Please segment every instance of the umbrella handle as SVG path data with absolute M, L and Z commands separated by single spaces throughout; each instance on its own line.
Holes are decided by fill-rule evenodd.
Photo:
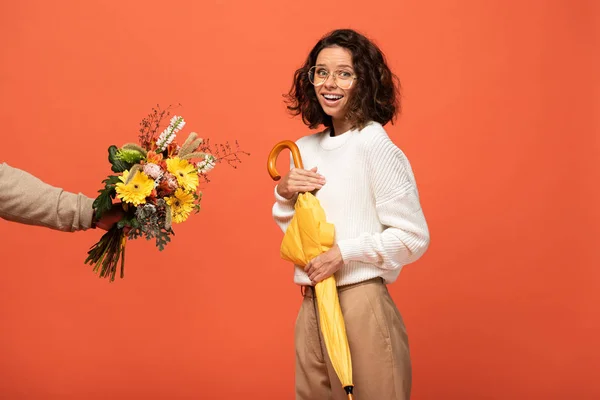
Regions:
M 287 148 L 291 151 L 295 167 L 303 169 L 303 165 L 299 150 L 296 144 L 292 141 L 288 140 L 284 140 L 276 144 L 271 151 L 268 157 L 268 161 L 267 166 L 268 171 L 273 180 L 277 181 L 282 178 L 278 173 L 276 168 L 276 164 L 277 158 L 281 151 Z

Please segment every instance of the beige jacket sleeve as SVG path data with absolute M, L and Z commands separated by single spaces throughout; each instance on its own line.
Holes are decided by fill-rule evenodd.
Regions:
M 93 211 L 93 200 L 81 194 L 71 193 L 45 183 L 32 175 L 22 170 L 11 167 L 5 163 L 0 163 L 0 218 L 11 221 L 32 225 L 42 226 L 57 230 L 70 232 L 89 229 L 92 225 Z

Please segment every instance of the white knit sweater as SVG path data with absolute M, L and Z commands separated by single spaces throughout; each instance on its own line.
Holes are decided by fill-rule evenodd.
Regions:
M 356 283 L 381 276 L 388 284 L 396 280 L 403 266 L 415 261 L 423 255 L 429 244 L 428 227 L 421 208 L 417 188 L 410 163 L 404 154 L 390 139 L 381 124 L 373 122 L 361 130 L 353 130 L 331 138 L 328 130 L 301 138 L 297 142 L 305 169 L 318 167 L 318 172 L 326 178 L 326 184 L 315 194 L 327 214 L 327 220 L 335 225 L 336 239 L 345 264 L 335 275 L 338 286 Z M 275 187 L 276 202 L 273 207 L 273 217 L 284 233 L 294 214 L 295 197 L 289 200 L 279 196 Z M 302 268 L 296 265 L 294 282 L 300 285 L 310 285 L 310 281 Z

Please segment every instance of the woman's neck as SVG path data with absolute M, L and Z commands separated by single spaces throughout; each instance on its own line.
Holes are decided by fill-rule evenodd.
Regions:
M 351 128 L 351 123 L 346 119 L 340 120 L 334 119 L 332 122 L 332 128 L 330 134 L 332 136 L 337 136 L 342 134 L 350 130 Z

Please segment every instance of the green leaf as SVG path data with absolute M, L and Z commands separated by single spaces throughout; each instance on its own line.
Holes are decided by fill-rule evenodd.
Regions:
M 125 227 L 134 227 L 139 226 L 139 224 L 135 215 L 135 213 L 127 213 L 117 224 L 118 228 L 121 229 Z
M 122 172 L 129 169 L 133 164 L 120 159 L 119 155 L 119 150 L 116 145 L 111 145 L 108 149 L 109 155 L 108 159 L 112 166 L 111 169 L 114 172 Z
M 119 176 L 113 175 L 109 175 L 106 179 L 102 181 L 105 185 L 104 189 L 99 190 L 100 195 L 95 199 L 93 203 L 93 207 L 96 212 L 96 218 L 101 218 L 102 214 L 106 212 L 112 208 L 112 199 L 114 199 L 116 195 L 115 186 L 119 181 Z
M 165 247 L 170 241 L 171 239 L 165 234 L 160 233 L 162 234 L 156 237 L 156 246 L 158 247 L 159 251 L 163 251 Z

